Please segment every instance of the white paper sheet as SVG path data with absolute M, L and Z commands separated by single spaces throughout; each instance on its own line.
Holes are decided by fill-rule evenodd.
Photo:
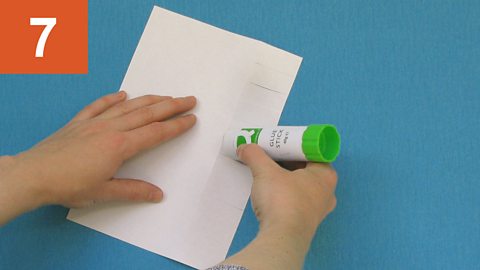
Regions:
M 194 112 L 198 118 L 196 126 L 189 132 L 174 140 L 142 154 L 127 162 L 118 173 L 118 177 L 128 177 L 148 180 L 162 188 L 165 194 L 164 201 L 159 204 L 110 203 L 86 209 L 71 210 L 67 218 L 71 220 L 137 246 L 194 267 L 202 269 L 216 264 L 225 258 L 250 194 L 251 177 L 247 167 L 220 154 L 223 132 L 232 127 L 276 126 L 302 60 L 301 58 L 261 42 L 229 32 L 155 6 L 120 89 L 126 90 L 130 98 L 148 94 L 180 96 L 195 95 L 199 102 Z

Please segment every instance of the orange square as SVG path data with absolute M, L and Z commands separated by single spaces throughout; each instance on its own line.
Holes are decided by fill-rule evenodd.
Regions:
M 88 74 L 88 0 L 45 0 L 41 1 L 35 0 L 22 1 L 18 0 L 6 0 L 0 6 L 0 74 Z

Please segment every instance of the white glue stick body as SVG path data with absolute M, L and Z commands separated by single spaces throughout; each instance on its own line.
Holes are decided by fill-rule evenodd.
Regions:
M 236 152 L 237 147 L 243 144 L 249 144 L 254 143 L 262 147 L 271 158 L 278 161 L 299 161 L 322 162 L 333 162 L 339 154 L 340 148 L 340 136 L 334 125 L 310 125 L 308 126 L 281 126 L 265 128 L 245 128 L 228 131 L 224 136 L 222 147 L 222 153 L 232 158 L 237 159 Z

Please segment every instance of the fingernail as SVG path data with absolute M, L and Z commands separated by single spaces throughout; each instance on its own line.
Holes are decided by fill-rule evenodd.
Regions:
M 161 190 L 158 190 L 151 192 L 148 197 L 149 201 L 154 202 L 160 202 L 162 200 L 163 196 L 163 192 Z
M 120 91 L 119 91 L 118 95 L 120 95 L 118 96 L 122 98 L 125 97 L 126 93 L 126 92 L 122 90 Z
M 195 114 L 194 114 L 186 114 L 185 117 L 193 118 L 195 121 L 197 118 Z
M 246 146 L 246 144 L 240 144 L 242 145 L 238 146 L 236 153 L 237 157 L 241 159 L 244 149 Z

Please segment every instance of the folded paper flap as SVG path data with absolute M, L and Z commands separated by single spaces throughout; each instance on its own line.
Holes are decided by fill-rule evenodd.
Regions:
M 275 92 L 281 94 L 288 94 L 291 88 L 291 84 L 295 78 L 295 74 L 288 73 L 278 70 L 257 62 L 254 67 L 254 72 L 250 81 L 251 83 L 260 87 L 267 91 Z

